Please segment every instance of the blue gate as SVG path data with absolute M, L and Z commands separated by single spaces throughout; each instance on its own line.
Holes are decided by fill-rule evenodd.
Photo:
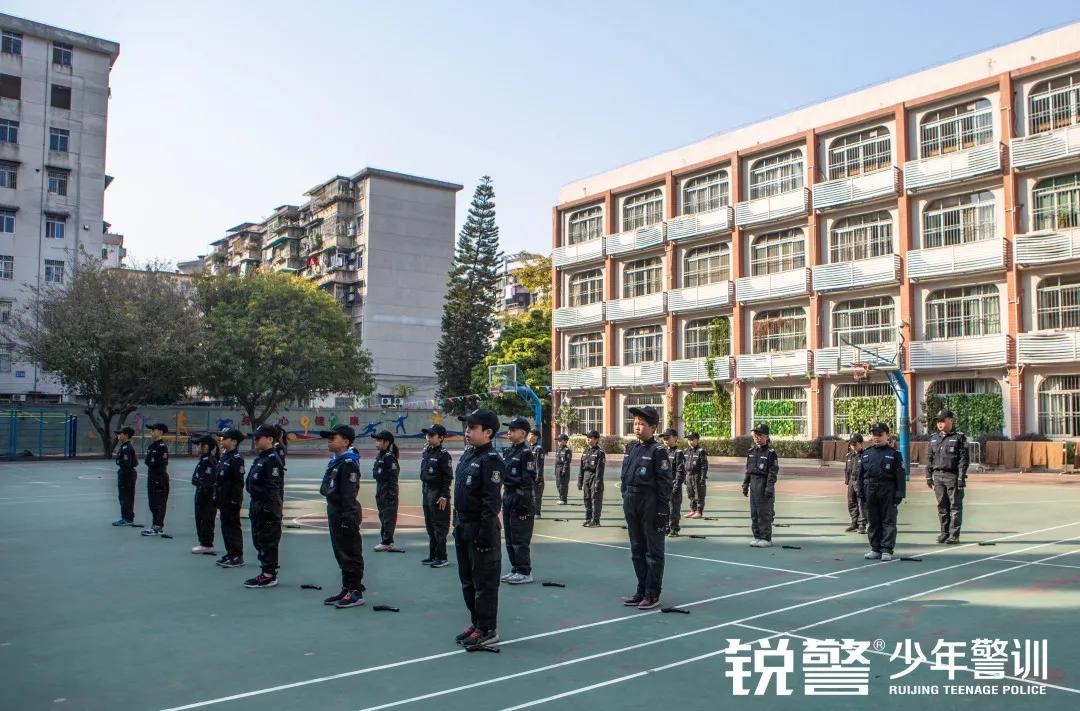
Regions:
M 23 457 L 75 457 L 78 418 L 70 413 L 50 410 L 11 409 L 0 413 L 0 456 L 12 459 Z

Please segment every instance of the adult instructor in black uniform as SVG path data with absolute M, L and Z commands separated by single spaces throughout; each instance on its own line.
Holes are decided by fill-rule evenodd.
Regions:
M 906 494 L 906 479 L 901 453 L 889 445 L 889 426 L 883 422 L 871 426 L 871 445 L 864 448 L 860 454 L 857 478 L 857 489 L 867 517 L 867 531 L 871 550 L 863 556 L 868 559 L 892 560 L 897 531 L 897 510 Z
M 138 458 L 134 448 L 130 441 L 136 431 L 131 427 L 124 427 L 116 432 L 117 446 L 114 453 L 115 462 L 118 468 L 117 486 L 121 512 L 121 518 L 114 522 L 112 526 L 134 526 L 134 505 Z
M 934 491 L 937 503 L 940 528 L 937 543 L 958 544 L 959 540 L 963 510 L 963 501 L 969 464 L 969 454 L 965 434 L 954 430 L 954 414 L 945 408 L 936 413 L 937 431 L 931 437 L 928 448 L 929 457 L 926 480 L 928 486 Z
M 628 412 L 633 418 L 633 431 L 638 441 L 628 445 L 622 464 L 621 485 L 624 512 L 630 541 L 631 555 L 637 581 L 637 589 L 633 595 L 623 598 L 623 604 L 643 610 L 653 609 L 660 604 L 665 558 L 665 536 L 667 532 L 670 500 L 673 484 L 673 474 L 667 452 L 655 438 L 655 432 L 659 422 L 659 415 L 654 407 L 631 407 Z

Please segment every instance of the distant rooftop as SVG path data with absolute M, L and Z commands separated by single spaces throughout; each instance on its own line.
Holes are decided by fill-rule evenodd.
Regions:
M 110 68 L 118 57 L 120 47 L 118 43 L 84 34 L 6 14 L 0 13 L 0 23 L 6 29 L 61 42 L 77 47 L 110 56 Z

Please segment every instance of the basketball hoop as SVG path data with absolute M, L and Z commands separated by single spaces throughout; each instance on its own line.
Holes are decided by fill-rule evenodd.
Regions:
M 488 391 L 489 396 L 496 397 L 502 394 L 501 388 L 489 388 Z
M 853 377 L 856 382 L 859 382 L 867 379 L 871 368 L 870 364 L 865 362 L 855 362 L 851 364 L 854 368 Z

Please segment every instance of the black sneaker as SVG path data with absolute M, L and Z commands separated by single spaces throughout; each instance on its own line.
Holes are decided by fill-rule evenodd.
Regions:
M 336 604 L 348 594 L 348 590 L 342 587 L 342 590 L 337 594 L 324 599 L 323 604 L 326 605 L 331 606 Z
M 336 603 L 335 607 L 338 609 L 342 609 L 364 605 L 365 601 L 360 590 L 350 590 Z
M 479 647 L 495 645 L 500 641 L 496 630 L 484 631 L 474 629 L 473 633 L 462 642 L 462 645 L 466 647 Z
M 679 531 L 677 530 L 670 530 L 667 534 L 668 537 L 679 537 L 680 535 Z
M 431 565 L 437 559 L 430 558 L 426 558 L 422 560 L 421 559 L 421 564 L 424 565 Z
M 445 567 L 449 565 L 448 561 L 444 559 L 439 559 L 431 561 L 430 568 L 440 568 Z
M 848 526 L 848 527 L 843 530 L 846 532 L 854 532 L 858 530 L 858 526 L 855 524 L 853 524 Z
M 939 534 L 936 540 L 939 544 L 945 543 L 949 537 L 947 533 L 942 533 L 940 534 Z
M 219 567 L 227 568 L 231 568 L 240 567 L 244 565 L 244 561 L 242 557 L 228 557 L 222 562 L 218 563 Z
M 231 558 L 228 554 L 224 554 L 219 558 L 214 563 L 221 566 Z
M 866 535 L 867 531 L 865 527 L 862 527 L 858 528 L 857 533 L 861 535 Z
M 467 639 L 477 631 L 474 626 L 471 625 L 462 632 L 455 637 L 456 643 L 460 645 L 464 643 L 466 639 Z
M 645 596 L 641 594 L 634 594 L 634 595 L 627 597 L 622 598 L 622 604 L 629 607 L 637 607 L 641 603 Z
M 276 575 L 268 575 L 264 573 L 260 573 L 257 577 L 249 579 L 244 582 L 244 587 L 249 588 L 268 588 L 276 586 L 278 582 Z
M 945 543 L 949 545 L 959 544 L 959 536 L 951 536 L 946 539 Z

